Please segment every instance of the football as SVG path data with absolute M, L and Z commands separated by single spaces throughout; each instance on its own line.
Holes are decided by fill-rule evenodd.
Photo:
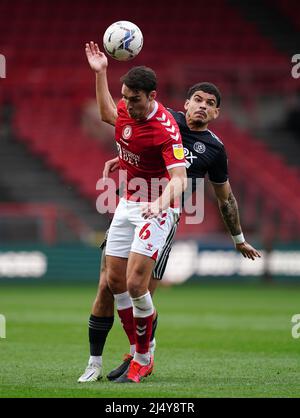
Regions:
M 103 42 L 104 48 L 107 54 L 113 58 L 120 61 L 127 61 L 132 59 L 138 55 L 141 50 L 143 46 L 143 35 L 141 31 L 138 26 L 131 22 L 127 21 L 119 21 L 110 25 L 106 30 L 103 37 Z

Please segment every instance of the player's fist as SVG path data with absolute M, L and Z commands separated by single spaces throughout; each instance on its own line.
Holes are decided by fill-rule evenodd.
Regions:
M 90 41 L 90 43 L 86 43 L 85 50 L 88 61 L 90 66 L 92 70 L 99 73 L 105 70 L 106 70 L 107 66 L 108 66 L 108 62 L 107 58 L 104 53 L 99 50 L 98 44 L 93 42 L 94 41 Z
M 104 166 L 103 174 L 103 178 L 104 180 L 108 178 L 109 177 L 109 173 L 111 173 L 118 169 L 119 169 L 119 158 L 117 157 L 115 158 L 107 161 Z
M 157 217 L 161 214 L 162 210 L 161 210 L 158 202 L 153 202 L 149 203 L 149 202 L 141 206 L 142 217 L 143 215 L 144 219 L 151 219 L 155 217 Z

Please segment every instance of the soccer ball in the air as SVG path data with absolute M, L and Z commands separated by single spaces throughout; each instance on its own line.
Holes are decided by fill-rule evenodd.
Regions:
M 141 50 L 143 45 L 143 35 L 141 31 L 138 26 L 131 22 L 127 21 L 118 21 L 109 26 L 105 32 L 103 38 L 103 43 L 106 53 L 110 55 L 113 58 L 120 61 L 127 61 L 134 58 Z

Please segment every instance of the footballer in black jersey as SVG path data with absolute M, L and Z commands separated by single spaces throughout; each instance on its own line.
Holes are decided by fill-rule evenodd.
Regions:
M 213 186 L 221 214 L 226 226 L 232 237 L 235 247 L 243 256 L 253 260 L 261 255 L 252 246 L 245 241 L 240 224 L 237 204 L 228 180 L 227 157 L 224 146 L 220 139 L 208 129 L 208 124 L 218 117 L 221 97 L 218 89 L 212 83 L 198 83 L 189 89 L 184 106 L 186 113 L 170 111 L 175 119 L 180 129 L 186 160 L 187 176 L 195 181 L 199 178 L 204 178 L 207 173 Z M 102 374 L 102 353 L 107 335 L 113 324 L 114 306 L 114 299 L 107 283 L 105 261 L 105 257 L 102 257 L 102 265 L 97 295 L 92 308 L 89 325 L 90 359 L 86 370 L 78 381 L 83 382 L 95 381 L 94 376 Z M 97 65 L 101 70 L 96 71 L 96 66 L 89 60 L 92 68 L 97 72 L 97 90 L 99 83 L 106 100 L 99 106 L 102 111 L 102 116 L 104 121 L 113 125 L 117 116 L 116 108 L 107 86 L 105 69 L 107 65 L 104 61 L 105 57 L 95 45 L 90 53 L 93 60 L 98 60 Z M 173 228 L 162 253 L 156 264 L 153 278 L 161 279 L 167 262 L 176 229 Z M 126 355 L 122 364 L 107 375 L 109 380 L 115 380 L 127 370 L 133 357 L 132 353 Z M 103 173 L 104 178 L 108 177 L 109 173 L 118 169 L 118 158 L 108 161 L 105 165 Z M 150 350 L 153 354 L 155 346 L 154 334 L 157 322 L 157 316 L 155 312 L 153 322 L 153 330 L 150 345 Z M 149 280 L 149 289 L 153 295 L 158 280 Z M 91 373 L 95 359 L 98 359 L 98 369 Z M 103 254 L 105 253 L 105 242 L 102 246 Z
M 179 126 L 182 137 L 187 173 L 187 177 L 192 179 L 203 178 L 208 174 L 209 180 L 214 183 L 223 184 L 228 180 L 228 171 L 226 150 L 222 142 L 213 132 L 208 129 L 201 131 L 193 131 L 187 126 L 186 117 L 183 112 L 176 112 L 170 109 L 168 109 L 173 116 Z

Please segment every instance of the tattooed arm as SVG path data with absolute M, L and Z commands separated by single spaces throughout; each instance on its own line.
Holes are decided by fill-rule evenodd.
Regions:
M 228 230 L 233 237 L 242 234 L 242 231 L 240 223 L 238 207 L 237 203 L 230 186 L 229 181 L 225 182 L 227 183 L 221 184 L 212 183 L 218 202 L 219 208 L 224 222 Z M 257 257 L 261 257 L 257 250 L 245 241 L 235 245 L 237 251 L 241 252 L 244 257 L 247 257 L 253 260 Z
M 232 236 L 239 235 L 242 231 L 239 218 L 238 206 L 235 198 L 232 192 L 229 182 L 222 184 L 213 184 L 213 185 L 218 202 L 219 208 L 220 211 L 225 224 Z

